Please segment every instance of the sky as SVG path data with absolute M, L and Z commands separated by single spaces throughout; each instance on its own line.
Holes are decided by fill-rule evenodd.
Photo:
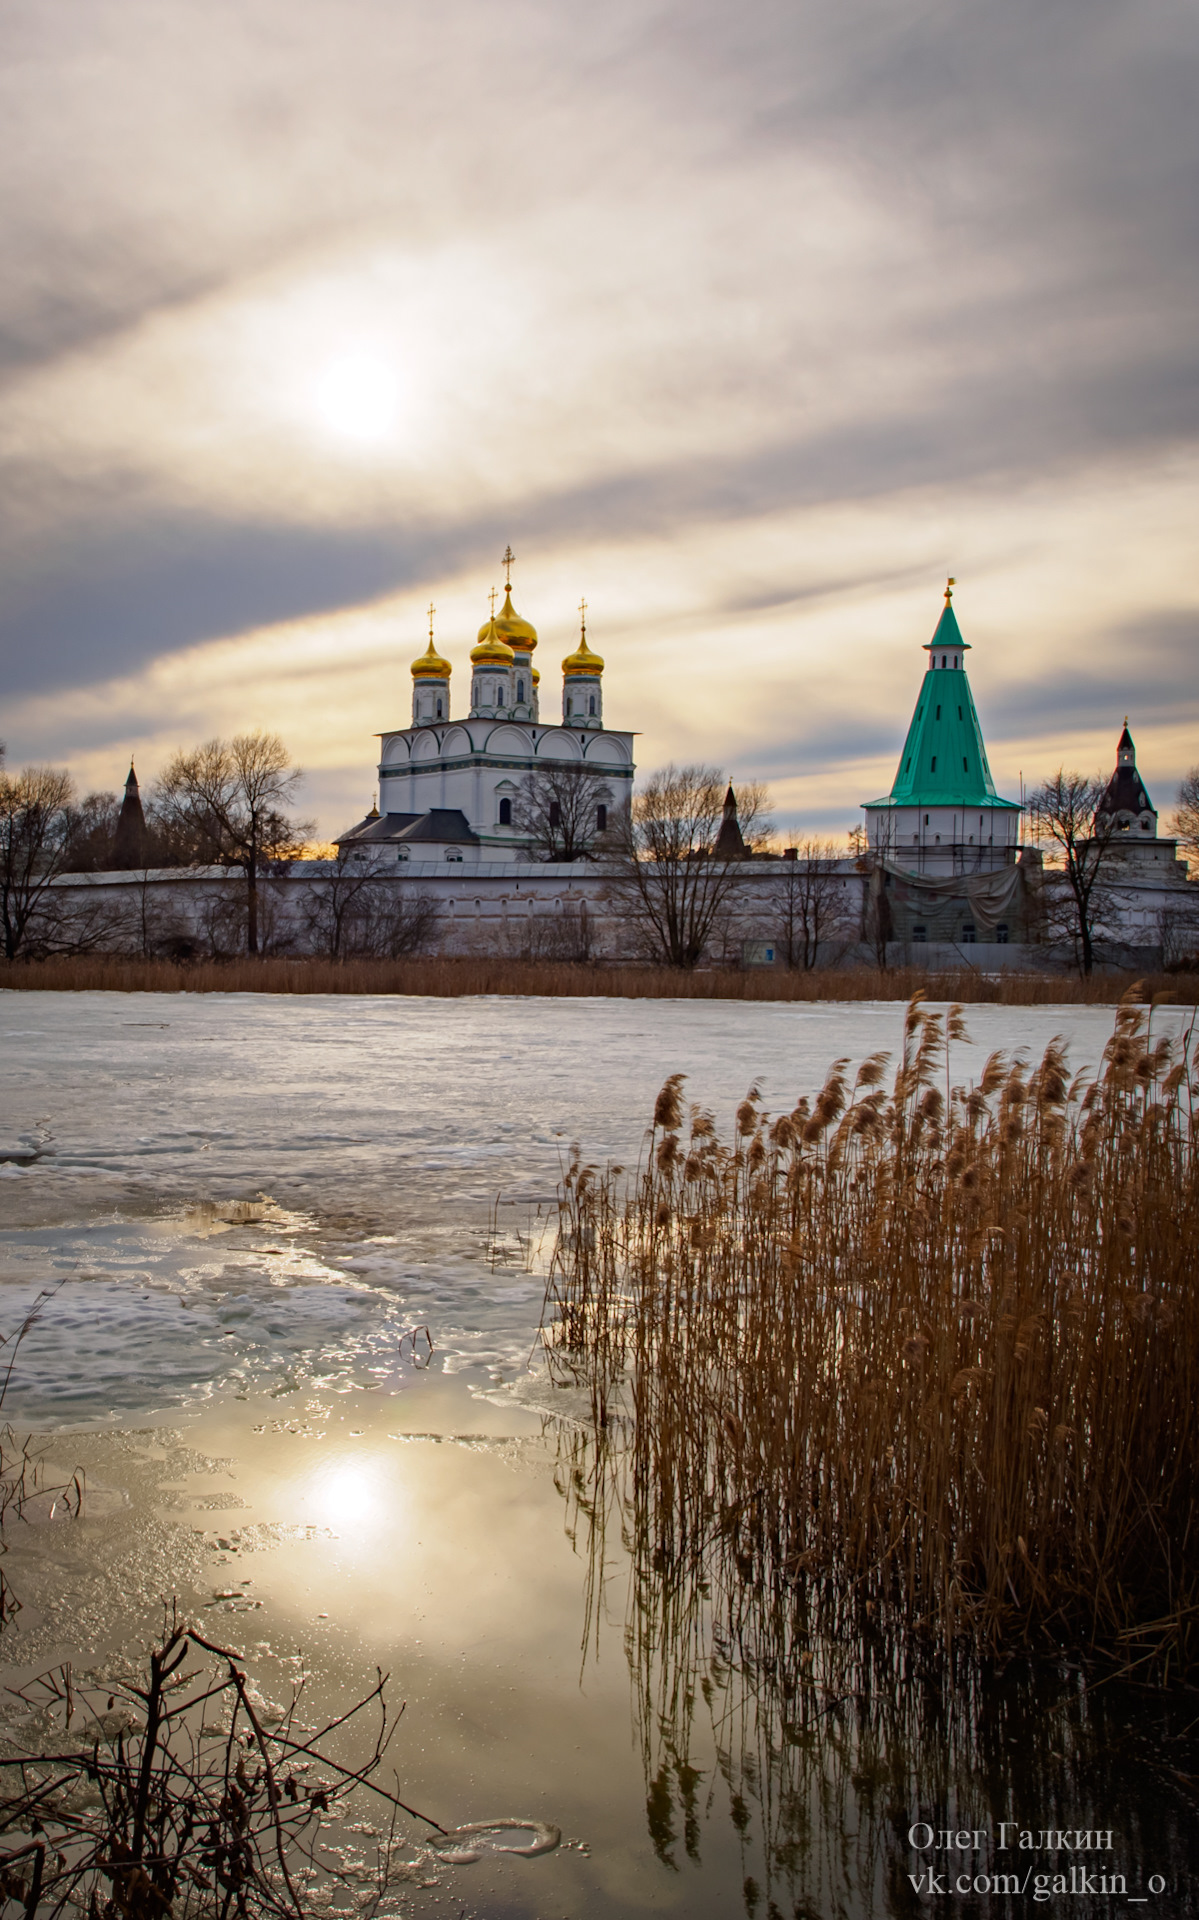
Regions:
M 996 785 L 1011 797 L 1059 766 L 1109 770 L 1126 712 L 1151 797 L 1167 813 L 1181 773 L 1199 759 L 1199 263 L 1199 13 L 1191 0 L 507 0 L 88 0 L 0 0 L 0 90 L 7 158 L 0 190 L 0 728 L 10 764 L 68 765 L 83 790 L 119 788 L 133 752 L 143 781 L 179 746 L 257 726 L 280 732 L 307 775 L 303 804 L 326 837 L 362 815 L 373 797 L 376 733 L 407 722 L 430 601 L 457 713 L 468 705 L 469 653 L 510 542 L 516 607 L 539 628 L 543 715 L 554 713 L 585 595 L 589 640 L 604 658 L 607 724 L 637 730 L 640 768 L 696 759 L 769 783 L 783 837 L 846 834 L 861 802 L 889 790 L 949 573 Z

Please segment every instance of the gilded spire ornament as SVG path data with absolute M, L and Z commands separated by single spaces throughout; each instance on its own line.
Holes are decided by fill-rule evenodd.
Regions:
M 516 557 L 509 543 L 501 560 L 505 568 L 505 581 L 506 591 L 510 594 L 511 582 L 511 567 Z

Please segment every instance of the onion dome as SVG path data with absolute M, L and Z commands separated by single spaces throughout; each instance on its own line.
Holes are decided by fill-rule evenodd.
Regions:
M 531 677 L 534 688 L 539 686 L 541 676 L 539 671 L 535 666 L 531 670 Z
M 427 649 L 420 657 L 412 662 L 410 671 L 414 680 L 431 679 L 448 679 L 452 671 L 451 664 L 438 654 L 430 637 Z
M 602 673 L 605 661 L 588 646 L 584 625 L 578 648 L 564 659 L 562 663 L 563 674 L 567 678 L 578 676 L 596 677 Z
M 505 603 L 494 621 L 501 636 L 514 651 L 532 653 L 538 642 L 537 632 L 533 626 L 513 609 L 510 586 L 506 590 Z
M 514 661 L 514 651 L 500 635 L 494 615 L 480 631 L 479 642 L 471 653 L 471 663 L 477 666 L 510 667 Z

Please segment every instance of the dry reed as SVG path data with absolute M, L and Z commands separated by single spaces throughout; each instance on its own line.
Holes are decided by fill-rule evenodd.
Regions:
M 263 1703 L 239 1655 L 171 1619 L 141 1684 L 81 1680 L 69 1665 L 47 1672 L 10 1695 L 41 1734 L 33 1748 L 13 1754 L 7 1738 L 0 1766 L 0 1903 L 54 1920 L 76 1911 L 98 1920 L 187 1920 L 187 1916 L 253 1920 L 303 1920 L 328 1911 L 374 1915 L 397 1878 L 412 1877 L 403 1864 L 398 1818 L 430 1828 L 443 1846 L 453 1844 L 445 1829 L 382 1785 L 379 1775 L 397 1723 L 385 1707 L 383 1674 L 365 1697 L 315 1732 L 299 1723 L 300 1684 L 286 1710 Z M 346 1824 L 363 1790 L 382 1805 L 385 1825 L 371 1865 L 356 1857 L 358 1827 Z M 378 1716 L 365 1756 L 348 1766 L 331 1757 L 329 1740 L 370 1709 Z
M 987 976 L 965 965 L 949 973 L 911 967 L 880 970 L 865 966 L 791 973 L 772 969 L 683 970 L 640 965 L 524 961 L 503 957 L 332 960 L 278 957 L 186 962 L 92 955 L 0 964 L 0 990 L 389 995 L 452 997 L 477 995 L 774 1001 L 845 1001 L 906 1000 L 919 991 L 928 999 L 1003 1004 L 1116 1004 L 1133 980 L 1128 973 L 1097 974 L 1085 982 L 1072 975 L 1013 970 Z M 1146 986 L 1187 1004 L 1199 1003 L 1199 974 L 1152 976 Z
M 1152 1014 L 1129 998 L 1119 1009 L 1098 1078 L 1071 1077 L 1056 1039 L 1035 1069 L 994 1054 L 976 1087 L 953 1087 L 949 1047 L 965 1036 L 962 1011 L 908 1006 L 898 1067 L 888 1088 L 888 1056 L 834 1064 L 819 1096 L 771 1122 L 751 1089 L 725 1145 L 705 1112 L 685 1109 L 679 1075 L 659 1095 L 646 1160 L 635 1176 L 572 1166 L 563 1193 L 564 1226 L 548 1292 L 546 1339 L 555 1373 L 589 1388 L 597 1433 L 627 1418 L 626 1525 L 643 1576 L 667 1587 L 685 1612 L 689 1582 L 813 1596 L 932 1642 L 987 1648 L 1038 1639 L 1101 1646 L 1163 1672 L 1193 1667 L 1199 1652 L 1199 1292 L 1199 1225 L 1190 1044 L 1152 1035 Z

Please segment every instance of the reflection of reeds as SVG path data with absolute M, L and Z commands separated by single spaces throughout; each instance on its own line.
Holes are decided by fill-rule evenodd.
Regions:
M 743 1579 L 836 1593 L 905 1631 L 992 1648 L 1037 1634 L 1096 1643 L 1176 1669 L 1199 1655 L 1199 1456 L 1195 1411 L 1199 1377 L 1199 1214 L 1188 1058 L 1152 1035 L 1142 1007 L 1122 1004 L 1097 1082 L 1069 1081 L 1063 1049 L 1053 1041 L 1035 1070 L 994 1055 L 976 1088 L 951 1087 L 946 1044 L 964 1036 L 960 1008 L 943 1017 L 911 1002 L 893 1085 L 885 1086 L 887 1057 L 834 1065 L 821 1092 L 770 1124 L 754 1091 L 738 1110 L 734 1143 L 721 1143 L 707 1114 L 685 1111 L 678 1075 L 659 1096 L 647 1161 L 633 1181 L 573 1167 L 565 1183 L 563 1235 L 552 1281 L 551 1364 L 588 1384 L 598 1424 L 624 1405 L 632 1415 L 635 1530 L 660 1567 L 725 1563 Z
M 971 967 L 940 974 L 913 967 L 880 971 L 866 966 L 793 973 L 768 969 L 694 971 L 617 963 L 582 964 L 515 960 L 499 955 L 492 957 L 334 960 L 292 957 L 175 962 L 93 954 L 26 963 L 0 963 L 0 989 L 145 992 L 266 992 L 280 994 L 395 994 L 443 997 L 486 995 L 771 1001 L 840 1001 L 904 1000 L 918 990 L 933 998 L 1012 1005 L 1113 1003 L 1128 986 L 1131 975 L 1097 975 L 1088 980 L 1035 972 L 985 976 Z M 1178 973 L 1153 981 L 1177 1001 L 1199 1001 L 1199 975 Z
M 78 1519 L 82 1509 L 84 1484 L 81 1470 L 76 1470 L 68 1481 L 49 1488 L 44 1483 L 42 1456 L 33 1449 L 29 1436 L 20 1441 L 10 1424 L 0 1428 L 0 1555 L 7 1551 L 6 1527 L 10 1519 L 20 1520 L 34 1500 L 49 1501 L 51 1518 L 60 1503 L 64 1512 Z M 63 1282 L 59 1281 L 39 1293 L 13 1333 L 0 1337 L 0 1409 L 6 1398 L 20 1346 L 40 1319 Z M 0 1570 L 0 1631 L 20 1609 L 20 1602 Z
M 696 1556 L 665 1555 L 644 1525 L 655 1495 L 643 1483 L 644 1456 L 609 1430 L 590 1432 L 572 1423 L 559 1436 L 558 1480 L 572 1540 L 587 1562 L 587 1642 L 599 1651 L 605 1594 L 619 1565 L 612 1535 L 620 1535 L 633 1570 L 624 1629 L 646 1785 L 649 1839 L 663 1863 L 681 1868 L 685 1858 L 718 1867 L 729 1837 L 722 1814 L 734 1827 L 745 1911 L 761 1920 L 863 1920 L 923 1912 L 907 1877 L 930 1863 L 914 1854 L 906 1836 L 915 1821 L 991 1836 L 981 1849 L 951 1862 L 975 1875 L 1011 1865 L 993 1844 L 1003 1820 L 1029 1830 L 1114 1828 L 1113 1852 L 1100 1857 L 1126 1874 L 1130 1891 L 1157 1872 L 1177 1891 L 1194 1878 L 1195 1825 L 1180 1771 L 1194 1765 L 1193 1697 L 1189 1691 L 1131 1695 L 1119 1684 L 1090 1688 L 1076 1660 L 979 1659 L 961 1640 L 948 1647 L 890 1631 L 890 1622 L 847 1583 L 798 1583 L 777 1566 L 765 1577 L 746 1578 L 726 1535 L 717 1531 Z M 1112 1903 L 1101 1896 L 1070 1901 L 1080 1920 L 1101 1920 Z M 970 1913 L 1011 1910 L 998 1901 L 954 1904 Z

